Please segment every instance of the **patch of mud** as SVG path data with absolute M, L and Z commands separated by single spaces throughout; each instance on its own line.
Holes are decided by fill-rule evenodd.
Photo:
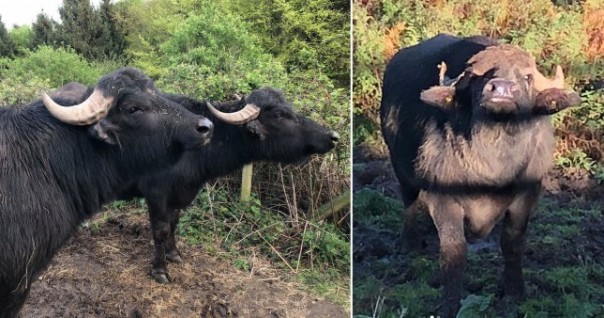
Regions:
M 91 222 L 89 228 L 80 230 L 54 258 L 48 269 L 33 283 L 30 295 L 21 313 L 21 317 L 43 318 L 50 317 L 236 317 L 349 317 L 339 305 L 315 297 L 274 275 L 274 271 L 261 266 L 250 273 L 235 270 L 226 262 L 205 254 L 200 248 L 178 244 L 184 260 L 183 264 L 169 264 L 169 270 L 173 283 L 166 285 L 158 284 L 148 275 L 153 246 L 146 216 L 120 215 L 106 222 L 99 217 Z

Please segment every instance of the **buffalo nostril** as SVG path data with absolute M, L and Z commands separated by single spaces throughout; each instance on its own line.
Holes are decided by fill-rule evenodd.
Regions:
M 333 131 L 330 134 L 330 139 L 335 142 L 338 142 L 340 138 L 340 136 L 337 132 Z
M 203 135 L 207 135 L 213 132 L 213 123 L 209 120 L 204 118 L 204 119 L 199 120 L 197 124 L 196 130 Z

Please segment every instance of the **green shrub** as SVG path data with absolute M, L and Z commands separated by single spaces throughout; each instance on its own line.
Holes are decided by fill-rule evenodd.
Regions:
M 13 59 L 4 59 L 0 60 L 0 77 L 5 78 L 37 78 L 48 82 L 51 87 L 59 87 L 72 81 L 76 81 L 86 85 L 92 85 L 104 74 L 71 49 L 59 48 L 55 49 L 48 46 L 40 46 L 34 51 L 27 50 L 24 56 Z
M 41 79 L 32 75 L 33 76 L 17 76 L 3 77 L 0 81 L 0 106 L 15 105 L 20 105 L 25 104 L 40 97 L 40 92 L 50 86 L 49 81 Z

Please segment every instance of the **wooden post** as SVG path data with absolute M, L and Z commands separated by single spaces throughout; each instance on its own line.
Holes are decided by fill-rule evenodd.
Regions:
M 247 202 L 250 198 L 251 192 L 251 186 L 253 170 L 253 166 L 252 164 L 248 164 L 243 167 L 242 173 L 241 192 L 241 201 Z
M 313 220 L 313 222 L 318 222 L 327 218 L 333 215 L 344 208 L 350 205 L 350 190 L 343 193 L 331 201 L 325 204 L 318 209 L 318 211 Z

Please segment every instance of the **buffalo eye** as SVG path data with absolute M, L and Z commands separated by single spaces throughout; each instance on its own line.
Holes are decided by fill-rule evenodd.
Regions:
M 275 119 L 279 119 L 286 116 L 285 115 L 283 112 L 275 112 L 273 115 L 273 116 Z
M 128 109 L 128 113 L 132 115 L 139 112 L 142 112 L 142 109 L 138 107 L 132 107 Z
M 528 83 L 532 83 L 533 81 L 533 76 L 532 74 L 528 74 L 524 76 L 524 78 Z

